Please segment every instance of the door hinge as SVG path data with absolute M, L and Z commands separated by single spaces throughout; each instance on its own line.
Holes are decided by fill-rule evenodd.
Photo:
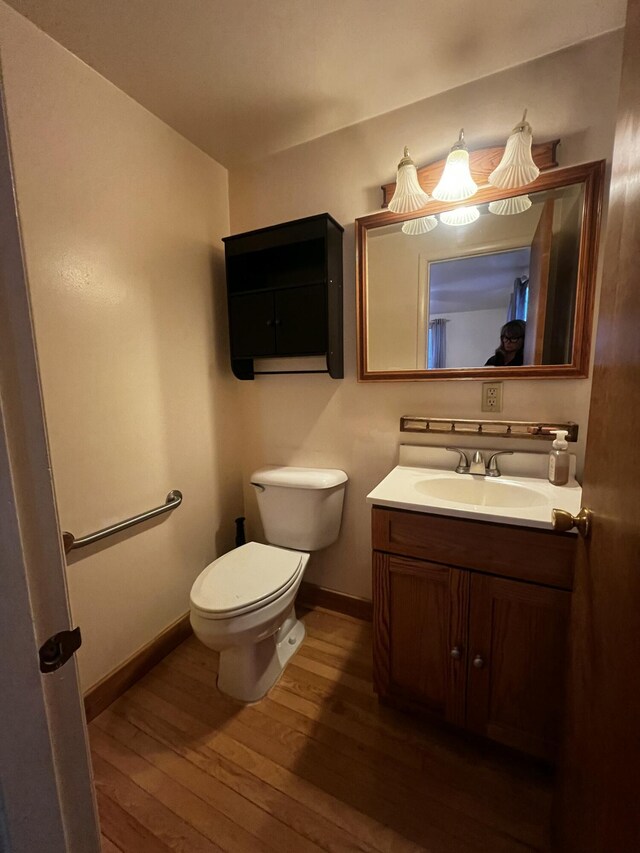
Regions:
M 41 672 L 46 673 L 52 672 L 63 666 L 78 649 L 82 642 L 80 628 L 76 627 L 75 629 L 62 631 L 53 635 L 43 644 L 39 650 L 40 668 Z

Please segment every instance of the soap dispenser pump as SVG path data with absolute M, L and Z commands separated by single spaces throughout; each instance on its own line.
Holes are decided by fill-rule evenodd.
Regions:
M 554 430 L 556 437 L 552 445 L 552 449 L 549 454 L 548 477 L 550 483 L 559 486 L 564 485 L 568 482 L 570 465 L 570 456 L 568 452 L 568 443 L 566 439 L 568 432 L 567 430 Z

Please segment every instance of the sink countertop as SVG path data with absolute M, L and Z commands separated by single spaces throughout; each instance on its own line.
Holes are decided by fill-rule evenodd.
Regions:
M 490 522 L 552 530 L 552 508 L 560 508 L 577 515 L 581 505 L 582 489 L 575 479 L 570 479 L 566 486 L 553 486 L 548 480 L 530 476 L 503 475 L 495 479 L 476 475 L 458 474 L 451 469 L 398 465 L 366 496 L 368 502 L 375 505 Z M 437 495 L 449 492 L 467 494 L 466 500 L 445 499 Z M 529 501 L 535 505 L 510 505 L 512 496 L 516 504 Z M 503 496 L 498 490 L 507 486 Z M 471 503 L 484 497 L 484 502 Z

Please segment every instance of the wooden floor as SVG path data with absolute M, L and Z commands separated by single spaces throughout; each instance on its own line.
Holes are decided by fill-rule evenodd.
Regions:
M 308 636 L 276 687 L 259 704 L 243 707 L 220 695 L 215 686 L 217 656 L 191 637 L 89 725 L 105 853 L 240 851 L 374 851 L 392 853 L 426 850 L 436 853 L 509 853 L 546 849 L 551 780 L 545 771 L 487 746 L 467 743 L 464 738 L 378 705 L 371 686 L 371 625 L 316 609 L 303 615 Z

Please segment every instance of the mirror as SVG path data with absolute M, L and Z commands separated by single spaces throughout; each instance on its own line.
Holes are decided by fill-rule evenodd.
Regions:
M 357 220 L 358 274 L 359 378 L 371 380 L 488 377 L 587 376 L 604 162 L 541 173 L 538 179 L 523 190 L 505 191 L 486 186 L 464 205 L 447 205 L 434 202 L 409 218 L 388 211 Z M 473 219 L 465 224 L 448 224 L 447 217 Z

